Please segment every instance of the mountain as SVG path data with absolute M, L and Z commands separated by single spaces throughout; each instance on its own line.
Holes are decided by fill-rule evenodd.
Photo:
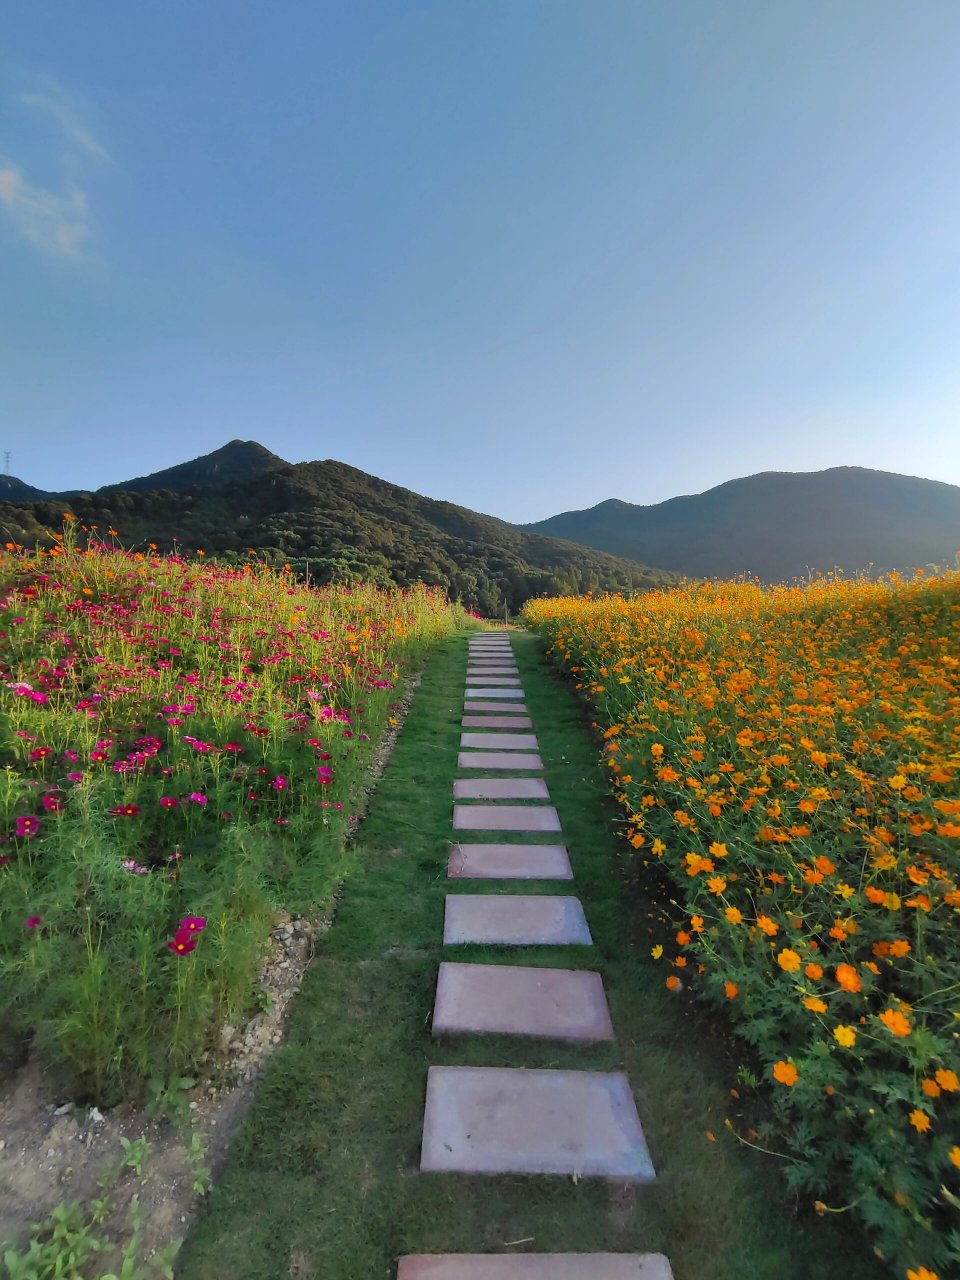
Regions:
M 45 491 L 39 490 L 12 476 L 6 475 L 0 475 L 0 501 L 25 502 L 49 496 Z
M 155 544 L 161 551 L 180 547 L 192 554 L 197 549 L 230 563 L 245 562 L 250 551 L 271 563 L 286 563 L 315 582 L 367 580 L 384 584 L 436 583 L 488 616 L 518 609 L 530 595 L 580 592 L 600 589 L 631 590 L 663 585 L 676 578 L 622 558 L 529 531 L 452 504 L 433 500 L 336 461 L 287 464 L 257 445 L 234 443 L 214 453 L 120 487 L 29 502 L 0 502 L 0 524 L 19 543 L 47 545 L 69 511 L 82 529 L 116 530 L 125 546 Z
M 236 439 L 213 452 L 184 463 L 144 476 L 100 488 L 96 492 L 103 494 L 121 492 L 147 492 L 157 490 L 184 490 L 195 486 L 218 485 L 264 474 L 276 467 L 290 465 L 256 442 Z
M 785 581 L 839 568 L 848 573 L 912 568 L 932 563 L 952 565 L 960 546 L 960 487 L 920 478 L 854 467 L 840 467 L 812 473 L 766 472 L 724 483 L 699 495 L 678 497 L 647 507 L 611 499 L 587 510 L 566 512 L 521 528 L 580 543 L 690 577 L 754 575 L 767 582 Z

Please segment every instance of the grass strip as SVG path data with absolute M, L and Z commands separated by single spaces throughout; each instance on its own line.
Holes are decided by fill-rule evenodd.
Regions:
M 730 1142 L 708 1142 L 705 1131 L 721 1129 L 729 1082 L 723 1040 L 662 986 L 662 974 L 647 959 L 646 921 L 621 894 L 619 851 L 607 783 L 578 701 L 548 673 L 535 637 L 517 633 L 514 647 L 576 882 L 447 882 L 445 872 L 451 837 L 451 794 L 459 739 L 467 649 L 462 637 L 444 641 L 430 662 L 351 855 L 358 867 L 347 883 L 339 913 L 295 1002 L 286 1041 L 275 1055 L 235 1144 L 229 1167 L 180 1256 L 178 1280 L 280 1280 L 283 1276 L 347 1280 L 391 1277 L 403 1252 L 499 1252 L 511 1240 L 532 1251 L 664 1251 L 680 1280 L 877 1280 L 883 1274 L 866 1253 L 861 1233 L 834 1219 L 793 1219 L 773 1159 Z M 656 1185 L 638 1188 L 557 1178 L 421 1175 L 418 1170 L 426 1071 L 430 1064 L 627 1070 L 659 1176 Z M 601 969 L 619 1044 L 583 1047 L 502 1037 L 465 1037 L 435 1043 L 429 1029 L 441 944 L 444 895 L 496 891 L 580 894 L 593 935 L 594 947 L 530 948 L 459 947 L 447 949 L 447 958 Z M 556 839 L 503 834 L 504 841 Z

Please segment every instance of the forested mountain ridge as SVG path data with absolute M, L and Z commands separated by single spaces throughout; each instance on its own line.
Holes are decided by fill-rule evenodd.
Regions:
M 517 527 L 456 505 L 428 498 L 336 461 L 288 464 L 249 442 L 234 442 L 213 455 L 156 474 L 177 485 L 197 474 L 211 476 L 207 483 L 144 490 L 141 480 L 86 493 L 25 502 L 0 502 L 0 523 L 7 538 L 26 545 L 48 542 L 68 511 L 86 528 L 114 529 L 124 545 L 202 550 L 227 562 L 245 560 L 251 551 L 273 563 L 289 563 L 294 570 L 318 582 L 362 580 L 403 585 L 419 581 L 435 583 L 487 616 L 518 609 L 530 595 L 603 590 L 633 590 L 665 585 L 676 578 L 631 561 Z M 218 460 L 213 473 L 206 464 L 210 457 Z
M 730 577 L 751 573 L 770 583 L 841 569 L 845 572 L 907 570 L 932 563 L 951 564 L 960 548 L 960 487 L 926 479 L 856 467 L 839 467 L 811 473 L 766 472 L 730 481 L 697 495 L 677 497 L 655 505 L 639 506 L 613 498 L 584 511 L 569 511 L 522 528 L 574 541 L 692 577 Z

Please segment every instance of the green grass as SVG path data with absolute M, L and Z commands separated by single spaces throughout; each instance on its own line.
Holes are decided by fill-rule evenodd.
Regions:
M 726 1140 L 709 1143 L 706 1129 L 720 1133 L 733 1072 L 724 1042 L 685 1002 L 663 990 L 663 971 L 650 961 L 647 914 L 622 893 L 619 852 L 603 769 L 576 699 L 547 672 L 535 638 L 518 634 L 513 641 L 552 792 L 595 943 L 594 947 L 523 949 L 523 962 L 600 968 L 610 1000 L 619 1046 L 569 1047 L 546 1042 L 476 1037 L 437 1043 L 429 1028 L 442 936 L 443 898 L 447 892 L 477 892 L 478 884 L 445 880 L 467 644 L 459 637 L 444 642 L 432 659 L 349 860 L 354 866 L 338 915 L 295 1003 L 285 1044 L 276 1052 L 232 1152 L 231 1164 L 180 1257 L 178 1280 L 270 1280 L 293 1276 L 332 1280 L 387 1280 L 403 1252 L 498 1251 L 513 1240 L 534 1251 L 664 1251 L 680 1280 L 877 1280 L 882 1275 L 859 1232 L 845 1219 L 793 1218 L 776 1161 Z M 659 1179 L 652 1187 L 627 1188 L 589 1180 L 421 1175 L 418 1168 L 426 1072 L 430 1064 L 500 1065 L 628 1071 Z M 450 957 L 518 962 L 515 948 L 450 948 Z M 564 884 L 504 882 L 505 892 L 568 892 Z

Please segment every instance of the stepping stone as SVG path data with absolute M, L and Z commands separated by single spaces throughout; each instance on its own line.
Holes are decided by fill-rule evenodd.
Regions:
M 526 713 L 527 709 L 524 703 L 505 704 L 501 702 L 496 702 L 480 700 L 475 700 L 467 698 L 464 703 L 464 712 L 478 712 L 517 713 L 522 714 Z
M 549 792 L 544 779 L 528 778 L 470 778 L 455 780 L 453 786 L 454 799 L 496 800 L 500 799 L 549 800 Z
M 601 976 L 597 972 L 532 967 L 444 962 L 440 965 L 432 1027 L 433 1033 L 483 1033 L 555 1038 L 565 1040 L 608 1041 L 615 1039 Z
M 479 672 L 467 672 L 467 683 L 482 683 L 501 686 L 519 686 L 521 682 L 518 676 L 509 676 Z
M 472 664 L 467 671 L 467 677 L 486 676 L 507 676 L 518 677 L 518 668 L 512 665 L 499 663 L 491 664 Z
M 524 716 L 466 715 L 461 718 L 461 728 L 521 729 L 533 729 L 532 719 Z M 506 710 L 513 708 L 502 708 Z
M 483 748 L 501 751 L 505 750 L 534 751 L 538 750 L 538 742 L 535 734 L 530 734 L 462 732 L 460 742 L 461 747 Z
M 458 844 L 451 849 L 448 860 L 447 878 L 496 879 L 530 879 L 573 880 L 573 873 L 565 846 L 554 844 L 513 844 L 478 843 L 474 844 Z
M 554 806 L 519 806 L 455 805 L 453 812 L 453 826 L 455 830 L 493 830 L 531 832 L 544 831 L 554 832 L 562 829 Z
M 458 756 L 458 769 L 485 768 L 499 770 L 523 770 L 542 771 L 544 766 L 539 755 L 514 752 L 475 751 L 477 752 L 460 752 Z
M 421 1171 L 502 1174 L 514 1173 L 575 1175 L 615 1179 L 622 1182 L 649 1182 L 655 1177 L 627 1077 L 621 1073 L 505 1068 L 431 1067 L 428 1072 L 421 1165 Z
M 466 699 L 495 699 L 499 698 L 510 699 L 520 699 L 525 696 L 521 688 L 508 688 L 485 686 L 483 687 L 467 687 L 465 694 Z
M 666 1256 L 657 1254 L 578 1253 L 573 1254 L 487 1254 L 408 1255 L 400 1259 L 397 1280 L 673 1280 L 673 1274 Z
M 579 899 L 567 896 L 504 894 L 448 894 L 445 899 L 444 946 L 471 943 L 510 945 L 591 945 L 592 940 Z

